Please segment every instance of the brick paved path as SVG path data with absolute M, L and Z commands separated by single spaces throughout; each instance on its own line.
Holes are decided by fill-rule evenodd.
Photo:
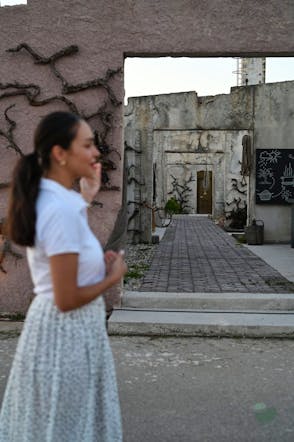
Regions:
M 285 293 L 294 292 L 294 284 L 285 279 L 282 275 L 246 248 L 239 244 L 228 234 L 206 217 L 184 216 L 176 216 L 167 230 L 154 255 L 150 268 L 146 273 L 139 291 L 190 292 L 231 292 L 264 293 Z

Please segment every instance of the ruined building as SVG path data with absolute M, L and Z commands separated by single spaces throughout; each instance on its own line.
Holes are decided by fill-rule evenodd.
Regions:
M 184 212 L 190 214 L 210 214 L 215 220 L 225 216 L 227 225 L 236 228 L 240 227 L 237 221 L 251 222 L 253 218 L 264 220 L 265 226 L 265 241 L 285 242 L 290 240 L 291 205 L 294 200 L 293 152 L 294 140 L 294 82 L 284 82 L 232 88 L 230 94 L 200 97 L 194 92 L 190 92 L 130 98 L 125 109 L 125 134 L 126 166 L 128 174 L 127 202 L 128 206 L 128 224 L 129 240 L 150 242 L 152 231 L 152 206 L 164 208 L 172 196 L 179 200 L 179 191 L 184 191 Z M 277 157 L 285 158 L 278 172 L 280 177 L 274 177 L 273 167 L 278 167 Z M 256 180 L 256 158 L 263 151 L 261 167 Z M 266 181 L 262 176 L 266 171 L 268 175 Z M 270 161 L 274 153 L 275 159 Z

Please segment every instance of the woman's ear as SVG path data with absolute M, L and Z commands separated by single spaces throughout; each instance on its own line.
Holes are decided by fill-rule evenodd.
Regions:
M 66 163 L 67 157 L 67 153 L 65 149 L 58 145 L 54 145 L 51 150 L 51 156 L 52 160 L 56 162 L 61 165 L 65 165 Z

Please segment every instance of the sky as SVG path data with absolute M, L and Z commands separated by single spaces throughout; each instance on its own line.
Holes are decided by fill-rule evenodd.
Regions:
M 237 78 L 236 74 L 237 66 L 237 60 L 234 58 L 188 58 L 184 57 L 180 58 L 165 57 L 163 58 L 127 58 L 125 61 L 125 97 L 159 94 L 175 92 L 196 91 L 198 96 L 215 95 L 225 93 L 230 93 L 230 88 L 237 85 Z M 266 83 L 282 81 L 294 80 L 294 58 L 276 57 L 276 58 L 266 58 Z
M 27 4 L 27 0 L 0 0 L 0 6 L 10 5 L 21 4 Z

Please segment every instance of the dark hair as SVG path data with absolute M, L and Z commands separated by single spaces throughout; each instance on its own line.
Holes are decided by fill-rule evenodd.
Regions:
M 7 221 L 7 235 L 16 243 L 23 246 L 33 246 L 35 241 L 36 207 L 36 202 L 39 191 L 39 183 L 43 172 L 50 168 L 50 156 L 53 145 L 58 145 L 67 151 L 76 135 L 79 123 L 82 119 L 78 116 L 67 112 L 53 112 L 42 119 L 36 129 L 34 139 L 34 152 L 28 155 L 23 156 L 18 162 L 13 172 Z

